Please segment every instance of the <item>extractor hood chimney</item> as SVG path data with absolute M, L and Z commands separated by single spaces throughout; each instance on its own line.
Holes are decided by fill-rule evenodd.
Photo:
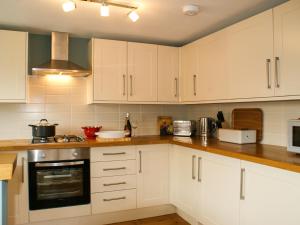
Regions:
M 90 75 L 90 71 L 85 69 L 78 65 L 73 63 L 68 60 L 69 37 L 68 33 L 56 32 L 52 32 L 51 37 L 51 61 L 47 63 L 41 65 L 34 68 L 32 68 L 32 74 L 35 75 L 67 75 L 79 77 L 84 77 Z

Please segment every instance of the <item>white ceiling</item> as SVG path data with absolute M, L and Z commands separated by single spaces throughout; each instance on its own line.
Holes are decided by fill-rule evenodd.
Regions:
M 128 10 L 120 8 L 111 7 L 111 16 L 106 18 L 99 15 L 99 4 L 77 1 L 77 9 L 69 13 L 63 12 L 61 5 L 65 0 L 0 0 L 0 27 L 5 28 L 23 30 L 36 33 L 48 33 L 51 31 L 58 31 L 69 32 L 72 36 L 87 37 L 97 37 L 124 40 L 157 43 L 175 45 L 179 46 L 218 30 L 233 23 L 248 17 L 286 1 L 287 0 L 130 0 L 120 0 L 120 2 L 126 2 L 137 3 L 141 5 L 139 9 L 140 19 L 137 23 L 132 23 L 127 17 Z M 200 12 L 197 16 L 191 17 L 182 15 L 182 6 L 188 3 L 196 4 L 200 6 Z

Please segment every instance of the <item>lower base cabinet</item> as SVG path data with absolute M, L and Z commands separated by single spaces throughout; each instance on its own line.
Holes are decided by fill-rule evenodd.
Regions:
M 241 165 L 245 172 L 244 173 L 243 185 L 244 199 L 240 201 L 240 225 L 300 225 L 300 209 L 299 205 L 300 199 L 300 174 L 248 162 L 242 161 Z
M 138 155 L 137 164 L 138 171 L 137 172 L 137 206 L 138 208 L 154 206 L 161 205 L 169 203 L 169 145 L 158 145 L 151 145 L 137 146 L 137 151 Z
M 239 225 L 239 212 L 240 190 L 240 160 L 208 153 L 204 153 L 201 161 L 201 190 L 199 199 L 201 205 L 198 214 L 198 221 L 206 225 Z
M 117 211 L 133 209 L 137 208 L 136 207 L 136 189 L 131 189 L 133 190 L 123 190 L 119 191 L 107 192 L 92 194 L 91 200 L 92 204 L 92 214 L 103 213 Z

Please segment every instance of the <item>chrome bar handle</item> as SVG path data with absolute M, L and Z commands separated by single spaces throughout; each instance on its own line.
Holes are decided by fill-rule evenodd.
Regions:
M 275 57 L 275 72 L 276 86 L 278 88 L 280 88 L 279 73 L 279 69 L 278 66 L 279 68 L 279 64 L 280 58 L 279 57 Z
M 113 198 L 107 199 L 103 199 L 104 202 L 112 201 L 121 200 L 125 200 L 126 198 L 124 195 L 123 197 Z
M 241 170 L 240 186 L 240 200 L 245 200 L 245 170 L 243 167 Z
M 21 160 L 22 160 L 22 164 L 21 167 L 22 165 L 21 176 L 21 182 L 24 183 L 25 179 L 25 168 L 24 170 L 25 164 L 25 159 L 23 156 Z
M 270 89 L 271 87 L 271 81 L 270 72 L 270 68 L 271 60 L 270 59 L 266 59 L 266 66 L 267 80 L 267 84 L 268 82 L 267 88 Z
M 196 157 L 194 154 L 192 157 L 192 179 L 195 180 L 196 179 L 195 172 L 195 161 Z
M 127 183 L 125 182 L 117 182 L 119 183 L 114 183 L 104 184 L 102 185 L 106 187 L 109 186 L 113 186 L 120 185 L 124 185 Z
M 175 78 L 175 95 L 173 96 L 178 97 L 178 78 Z
M 139 151 L 139 173 L 142 173 L 142 153 L 143 152 Z
M 125 152 L 118 152 L 116 153 L 104 153 L 101 155 L 105 156 L 109 156 L 120 155 L 124 155 L 127 153 Z
M 133 82 L 132 84 L 133 80 L 133 76 L 131 75 L 130 75 L 130 96 L 133 96 Z
M 111 171 L 120 170 L 124 170 L 127 168 L 125 167 L 120 167 L 116 168 L 104 168 L 103 171 Z
M 193 78 L 193 84 L 194 92 L 194 96 L 196 96 L 197 95 L 196 90 L 196 77 L 197 77 L 194 73 Z
M 198 157 L 198 182 L 201 182 L 202 181 L 201 172 L 201 167 L 202 157 Z
M 126 89 L 125 91 L 126 87 L 126 82 L 125 78 L 126 80 L 126 76 L 127 75 L 123 74 L 123 96 L 127 95 L 126 94 Z

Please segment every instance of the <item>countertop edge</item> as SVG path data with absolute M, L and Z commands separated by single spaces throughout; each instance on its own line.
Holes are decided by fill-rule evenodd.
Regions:
M 5 153 L 0 155 L 0 181 L 9 180 L 11 180 L 13 176 L 13 174 L 15 170 L 17 162 L 17 154 L 9 153 Z

